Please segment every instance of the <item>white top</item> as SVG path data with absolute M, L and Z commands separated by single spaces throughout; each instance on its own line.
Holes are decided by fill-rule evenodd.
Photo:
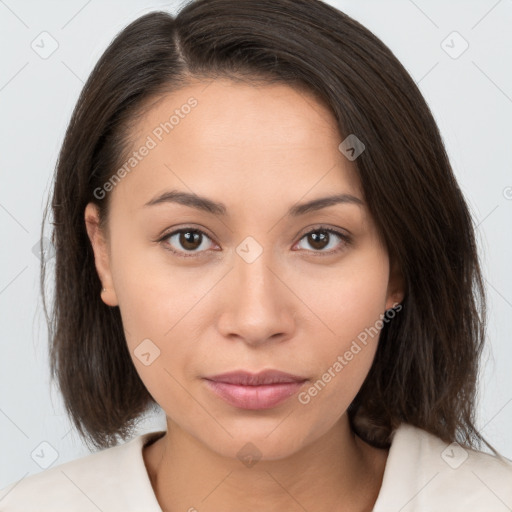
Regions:
M 382 485 L 373 512 L 469 512 L 510 512 L 512 508 L 512 461 L 501 462 L 498 458 L 483 452 L 464 449 L 456 444 L 448 445 L 438 438 L 416 427 L 403 423 L 394 433 L 385 468 Z M 7 512 L 162 512 L 154 493 L 144 462 L 142 449 L 145 444 L 161 436 L 163 431 L 154 431 L 136 437 L 130 441 L 39 472 L 11 484 L 0 491 L 0 511 Z

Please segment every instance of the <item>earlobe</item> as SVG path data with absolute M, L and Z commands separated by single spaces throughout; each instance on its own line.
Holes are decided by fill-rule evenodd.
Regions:
M 391 265 L 389 278 L 387 295 L 386 304 L 386 310 L 392 308 L 403 301 L 405 294 L 405 282 L 402 274 L 395 261 Z
M 99 208 L 93 202 L 87 204 L 84 214 L 84 218 L 89 239 L 94 253 L 95 265 L 97 273 L 102 285 L 100 293 L 104 303 L 110 306 L 117 306 L 118 302 L 113 283 L 109 250 L 105 234 L 100 226 Z

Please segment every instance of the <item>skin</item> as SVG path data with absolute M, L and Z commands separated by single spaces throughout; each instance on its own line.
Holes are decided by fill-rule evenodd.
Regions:
M 108 233 L 99 228 L 96 206 L 90 202 L 85 211 L 86 226 L 94 250 L 97 271 L 106 291 L 101 294 L 106 305 L 119 307 L 132 360 L 145 386 L 167 415 L 167 434 L 143 450 L 144 461 L 157 498 L 163 510 L 237 511 L 242 510 L 371 511 L 380 488 L 388 453 L 364 442 L 351 431 L 346 411 L 370 369 L 378 343 L 377 335 L 306 405 L 299 402 L 297 395 L 269 410 L 245 410 L 229 405 L 208 389 L 202 377 L 239 369 L 255 372 L 271 367 L 310 379 L 300 390 L 308 390 L 349 348 L 360 332 L 378 322 L 381 313 L 403 299 L 403 283 L 397 270 L 390 267 L 388 254 L 364 202 L 355 165 L 338 150 L 341 140 L 333 114 L 310 95 L 283 85 L 255 85 L 218 79 L 208 84 L 195 82 L 154 102 L 132 130 L 133 148 L 139 148 L 156 127 L 192 96 L 199 102 L 112 191 Z M 222 218 L 175 202 L 145 207 L 146 202 L 170 188 L 192 192 L 226 204 L 228 215 Z M 364 204 L 343 203 L 292 218 L 285 214 L 292 205 L 338 193 L 353 194 Z M 332 233 L 325 249 L 306 235 L 320 226 L 349 234 L 350 244 Z M 159 348 L 160 356 L 146 367 L 133 351 L 146 338 Z M 171 231 L 191 226 L 207 233 L 193 247 L 180 244 L 179 234 L 170 238 Z M 250 235 L 264 251 L 250 264 L 235 250 Z M 242 463 L 236 454 L 250 441 L 262 456 L 251 468 Z M 166 249 L 170 244 L 176 251 L 194 256 L 184 258 Z M 170 236 L 161 242 L 156 241 L 167 232 Z

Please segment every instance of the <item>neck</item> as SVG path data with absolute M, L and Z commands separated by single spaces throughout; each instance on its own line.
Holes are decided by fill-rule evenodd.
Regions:
M 270 512 L 302 508 L 311 512 L 328 510 L 361 511 L 371 511 L 379 493 L 388 451 L 372 447 L 355 435 L 350 428 L 347 416 L 343 416 L 326 434 L 287 457 L 273 460 L 263 458 L 252 462 L 225 457 L 215 452 L 169 420 L 166 434 L 142 451 L 155 494 L 163 511 L 190 510 L 234 512 L 242 509 L 249 510 L 258 508 Z

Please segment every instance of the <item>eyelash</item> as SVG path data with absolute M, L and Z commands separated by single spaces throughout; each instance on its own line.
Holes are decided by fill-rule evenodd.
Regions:
M 344 233 L 335 229 L 319 226 L 307 232 L 300 237 L 299 241 L 313 233 L 322 232 L 337 235 L 342 241 L 339 248 L 328 251 L 313 250 L 309 252 L 316 256 L 326 256 L 335 254 L 343 250 L 345 246 L 351 243 L 350 237 Z M 191 227 L 186 227 L 167 233 L 156 241 L 162 243 L 166 240 L 174 235 L 186 232 L 190 232 L 197 233 L 211 240 L 211 237 L 203 231 L 197 228 Z M 175 250 L 168 244 L 163 244 L 164 248 L 180 257 L 199 257 L 207 251 L 194 252 L 180 251 Z

